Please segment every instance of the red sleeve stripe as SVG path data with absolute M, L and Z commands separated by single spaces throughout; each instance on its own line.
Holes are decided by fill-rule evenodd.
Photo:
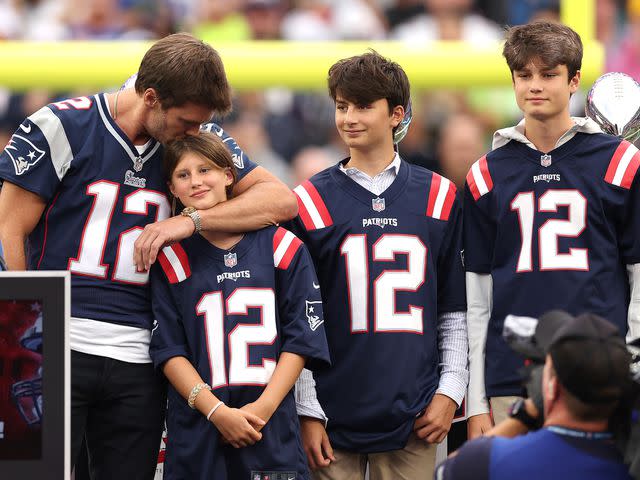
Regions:
M 281 269 L 286 270 L 289 266 L 292 260 L 302 243 L 295 235 L 284 228 L 280 227 L 276 232 L 273 239 L 274 263 L 275 267 Z
M 323 228 L 332 225 L 332 219 L 323 200 L 313 184 L 309 181 L 306 181 L 294 189 L 298 198 L 299 214 L 307 230 L 311 230 Z
M 627 141 L 623 140 L 616 150 L 611 160 L 605 176 L 605 181 L 611 184 L 619 186 L 628 189 L 630 188 L 636 173 L 640 165 L 640 153 L 636 147 Z
M 158 256 L 158 260 L 162 267 L 170 283 L 177 283 L 183 281 L 191 275 L 191 272 L 186 253 L 180 244 L 175 244 L 162 249 Z
M 474 163 L 467 175 L 467 182 L 473 196 L 476 201 L 482 196 L 492 190 L 493 186 L 493 182 L 487 164 L 486 156 L 484 156 Z
M 455 185 L 448 179 L 434 173 L 432 177 L 432 181 L 430 189 L 426 215 L 437 219 L 447 221 L 455 198 L 456 190 Z

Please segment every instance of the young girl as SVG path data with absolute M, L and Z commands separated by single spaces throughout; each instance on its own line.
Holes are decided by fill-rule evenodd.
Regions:
M 164 470 L 165 479 L 249 479 L 253 480 L 308 479 L 309 475 L 301 442 L 292 387 L 305 363 L 312 368 L 328 363 L 329 359 L 323 324 L 322 305 L 316 276 L 309 253 L 297 237 L 280 227 L 268 227 L 258 231 L 243 233 L 203 232 L 164 249 L 151 273 L 153 308 L 156 321 L 153 331 L 150 352 L 155 365 L 161 368 L 170 382 L 167 422 L 168 439 Z M 165 155 L 165 171 L 170 191 L 181 206 L 205 209 L 227 200 L 236 178 L 232 157 L 221 140 L 214 134 L 202 133 L 168 144 Z

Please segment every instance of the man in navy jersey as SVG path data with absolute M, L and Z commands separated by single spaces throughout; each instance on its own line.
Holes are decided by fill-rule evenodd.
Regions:
M 504 319 L 508 314 L 535 317 L 550 309 L 561 308 L 575 315 L 587 311 L 601 315 L 635 338 L 640 334 L 639 304 L 640 258 L 640 189 L 637 172 L 640 165 L 640 153 L 631 143 L 602 133 L 592 119 L 572 118 L 569 113 L 569 98 L 578 89 L 583 49 L 580 36 L 568 27 L 558 24 L 541 22 L 509 28 L 503 53 L 511 71 L 516 100 L 525 117 L 517 126 L 500 130 L 494 135 L 493 150 L 474 164 L 468 174 L 465 189 L 464 227 L 465 264 L 467 275 L 468 322 L 470 353 L 470 377 L 468 401 L 469 435 L 472 439 L 491 427 L 488 398 L 496 424 L 504 418 L 509 406 L 523 391 L 518 370 L 523 364 L 523 358 L 511 351 L 501 336 Z
M 336 104 L 335 117 L 337 129 L 351 156 L 296 187 L 300 213 L 291 226 L 309 249 L 315 264 L 323 299 L 326 332 L 333 368 L 310 375 L 304 370 L 297 385 L 297 399 L 307 457 L 317 479 L 363 479 L 368 464 L 372 479 L 419 478 L 433 471 L 437 443 L 446 437 L 456 408 L 461 404 L 467 384 L 467 343 L 464 312 L 466 308 L 463 269 L 461 261 L 461 214 L 453 183 L 431 171 L 405 163 L 394 150 L 394 133 L 403 119 L 409 100 L 409 81 L 401 67 L 373 52 L 339 61 L 329 70 L 329 91 Z
M 154 476 L 164 407 L 164 389 L 148 355 L 152 318 L 147 271 L 138 267 L 151 265 L 158 243 L 179 240 L 201 229 L 250 230 L 290 218 L 295 211 L 295 199 L 279 181 L 245 157 L 234 141 L 215 124 L 205 127 L 220 135 L 233 153 L 240 179 L 236 189 L 237 198 L 206 211 L 191 210 L 161 223 L 164 237 L 142 245 L 138 250 L 139 264 L 134 263 L 134 244 L 146 224 L 167 218 L 172 214 L 160 165 L 163 141 L 199 133 L 201 127 L 214 113 L 225 114 L 231 107 L 230 90 L 220 57 L 211 47 L 187 34 L 174 34 L 155 43 L 142 59 L 134 89 L 66 100 L 45 106 L 23 121 L 0 157 L 0 177 L 4 182 L 0 195 L 0 237 L 9 269 L 70 270 L 72 274 L 72 316 L 70 330 L 72 354 L 72 460 L 74 464 L 85 433 L 93 476 L 111 479 L 148 479 Z
M 535 332 L 536 342 L 546 355 L 542 379 L 544 426 L 535 432 L 538 413 L 532 403 L 520 401 L 514 405 L 509 417 L 488 434 L 514 436 L 510 438 L 491 436 L 476 439 L 465 444 L 454 456 L 438 467 L 435 480 L 488 480 L 529 479 L 568 480 L 631 479 L 609 428 L 609 419 L 630 386 L 629 364 L 630 356 L 618 329 L 610 322 L 596 315 L 587 313 L 574 317 L 562 311 L 552 311 L 541 317 Z

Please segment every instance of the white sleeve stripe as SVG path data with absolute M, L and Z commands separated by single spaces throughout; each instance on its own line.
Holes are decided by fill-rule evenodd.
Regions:
M 302 185 L 298 185 L 294 190 L 298 195 L 317 229 L 324 228 L 325 225 L 318 210 L 310 196 L 306 190 Z
M 450 181 L 444 177 L 441 177 L 439 189 L 434 206 L 433 215 L 434 218 L 441 219 L 442 209 L 448 193 L 450 186 Z
M 623 178 L 632 159 L 635 154 L 638 153 L 638 149 L 633 145 L 629 144 L 619 163 L 614 176 L 612 183 L 618 186 L 621 186 Z
M 187 278 L 183 267 L 179 259 L 171 247 L 164 247 L 163 251 L 172 267 L 174 271 L 179 282 L 183 281 Z
M 480 161 L 476 161 L 473 165 L 471 170 L 472 170 L 473 177 L 479 192 L 481 196 L 485 194 L 489 191 L 481 171 L 480 168 Z
M 41 130 L 49 145 L 51 160 L 59 180 L 61 180 L 69 169 L 73 156 L 71 148 L 64 128 L 59 118 L 54 114 L 50 108 L 43 107 L 28 118 Z
M 277 268 L 279 266 L 281 261 L 295 237 L 293 233 L 286 231 L 285 235 L 284 235 L 276 249 L 274 253 L 274 264 Z

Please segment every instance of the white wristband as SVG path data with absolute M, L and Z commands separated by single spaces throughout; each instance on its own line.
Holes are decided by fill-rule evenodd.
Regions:
M 213 414 L 220 406 L 224 405 L 224 403 L 223 401 L 219 401 L 209 412 L 206 417 L 207 421 L 210 421 L 210 418 Z

